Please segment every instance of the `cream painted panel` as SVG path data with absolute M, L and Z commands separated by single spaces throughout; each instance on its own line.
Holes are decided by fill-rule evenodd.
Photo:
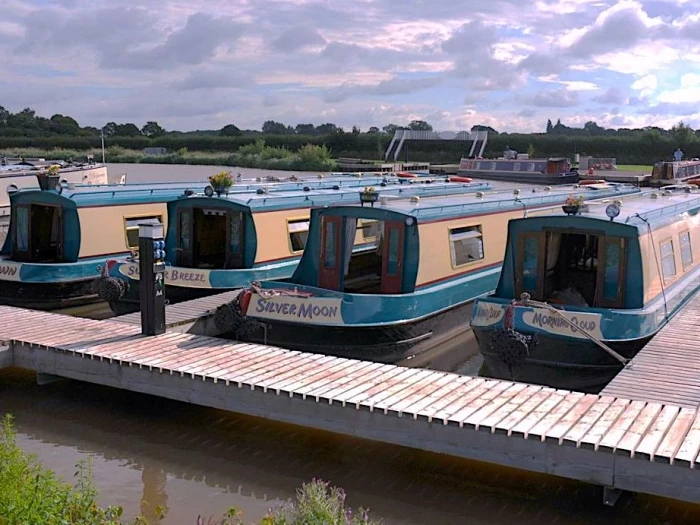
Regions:
M 289 236 L 287 220 L 309 218 L 310 214 L 310 208 L 301 208 L 299 209 L 254 213 L 253 218 L 257 235 L 257 247 L 255 263 L 261 263 L 267 261 L 274 260 L 301 254 L 292 251 Z
M 501 263 L 505 252 L 507 232 L 507 225 L 510 219 L 523 218 L 523 210 L 468 217 L 438 222 L 419 224 L 419 230 L 420 248 L 418 273 L 416 285 L 421 286 L 444 278 L 461 274 L 470 270 Z M 484 247 L 484 259 L 454 268 L 452 267 L 449 237 L 449 229 L 476 225 L 481 225 Z
M 78 213 L 81 231 L 81 243 L 79 254 L 81 258 L 124 252 L 128 251 L 126 241 L 125 218 L 131 218 L 148 216 L 161 215 L 164 226 L 167 232 L 167 203 L 150 203 L 119 206 L 110 206 L 78 208 Z

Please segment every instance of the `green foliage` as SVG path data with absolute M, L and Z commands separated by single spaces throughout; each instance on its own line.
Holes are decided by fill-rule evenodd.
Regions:
M 296 500 L 288 502 L 279 508 L 270 511 L 262 521 L 263 525 L 378 525 L 377 521 L 370 519 L 367 510 L 361 508 L 356 512 L 345 506 L 345 493 L 341 488 L 331 486 L 326 482 L 318 480 L 303 484 L 297 492 Z

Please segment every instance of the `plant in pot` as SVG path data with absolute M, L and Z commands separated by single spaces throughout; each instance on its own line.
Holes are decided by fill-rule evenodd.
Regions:
M 228 193 L 229 188 L 234 184 L 234 180 L 230 172 L 222 171 L 218 173 L 209 177 L 209 181 L 212 187 L 219 197 L 223 193 Z
M 39 186 L 41 190 L 47 190 L 56 188 L 59 183 L 59 177 L 60 166 L 56 165 L 51 165 L 44 171 L 39 172 L 37 175 Z
M 361 193 L 360 191 L 360 200 L 362 204 L 367 203 L 371 203 L 373 207 L 375 201 L 377 201 L 379 197 L 379 193 L 377 191 L 374 187 L 370 186 L 371 187 L 365 187 Z
M 579 213 L 581 208 L 584 203 L 584 197 L 581 195 L 577 196 L 569 195 L 566 200 L 562 208 L 565 213 L 569 215 L 575 215 Z

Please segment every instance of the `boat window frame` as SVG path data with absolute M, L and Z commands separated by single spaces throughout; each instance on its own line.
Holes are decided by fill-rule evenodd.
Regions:
M 659 260 L 661 277 L 664 285 L 665 284 L 673 280 L 678 274 L 678 269 L 676 261 L 674 246 L 672 237 L 669 237 L 659 241 Z M 664 257 L 667 258 L 670 256 L 673 260 L 673 268 L 674 272 L 673 275 L 667 276 L 664 270 Z M 668 254 L 664 256 L 663 251 L 663 246 L 669 243 L 671 247 Z
M 12 235 L 12 258 L 18 261 L 31 261 L 31 203 L 26 204 L 19 204 L 11 211 Z M 18 237 L 17 229 L 19 224 L 18 212 L 20 209 L 26 212 L 26 230 L 25 249 L 19 250 L 17 245 Z
M 310 226 L 311 217 L 310 216 L 304 216 L 290 217 L 286 218 L 287 241 L 289 252 L 293 254 L 299 254 L 304 252 L 305 248 L 308 243 L 308 237 Z M 307 238 L 303 248 L 299 250 L 295 250 L 292 241 L 292 234 L 297 232 L 292 232 L 290 229 L 290 225 L 293 223 L 300 223 L 305 221 L 307 225 L 306 234 L 307 232 Z
M 123 216 L 125 244 L 128 250 L 133 251 L 139 251 L 139 246 L 138 241 L 135 247 L 130 246 L 129 243 L 128 232 L 131 230 L 135 230 L 138 232 L 139 228 L 138 223 L 135 227 L 133 226 L 128 226 L 127 221 L 136 220 L 149 219 L 158 219 L 161 225 L 165 226 L 163 220 L 163 214 L 157 214 L 149 213 L 147 214 Z
M 522 231 L 518 236 L 518 241 L 516 249 L 514 276 L 514 284 L 515 296 L 519 297 L 525 292 L 529 293 L 533 299 L 540 300 L 544 294 L 544 273 L 542 270 L 545 263 L 546 251 L 546 231 Z M 539 241 L 537 266 L 538 268 L 536 279 L 535 289 L 524 289 L 523 284 L 523 278 L 524 250 L 527 238 L 535 238 Z
M 481 222 L 476 224 L 466 224 L 447 228 L 447 239 L 450 252 L 450 261 L 452 270 L 460 269 L 466 266 L 475 264 L 486 259 L 486 249 L 484 241 L 483 225 Z M 480 239 L 481 245 L 481 258 L 457 264 L 453 238 L 452 237 L 454 230 L 464 229 L 467 228 L 477 228 L 478 236 L 474 236 L 472 237 Z M 467 233 L 466 231 L 459 233 Z
M 598 248 L 596 286 L 593 308 L 622 308 L 625 306 L 628 250 L 629 243 L 627 238 L 622 236 L 617 236 L 599 235 Z M 605 299 L 605 273 L 607 261 L 607 246 L 616 240 L 620 245 L 620 263 L 617 281 L 618 285 L 616 297 L 613 299 Z
M 362 237 L 363 241 L 372 241 L 377 239 L 382 228 L 382 221 L 378 219 L 359 218 L 358 223 L 359 221 L 358 228 L 362 230 Z M 375 223 L 377 226 L 377 230 L 375 235 L 366 235 L 366 231 L 370 225 L 374 225 Z
M 679 241 L 679 247 L 681 258 L 681 264 L 683 272 L 687 271 L 693 267 L 694 263 L 692 248 L 692 239 L 690 234 L 690 230 L 686 230 L 678 233 Z M 689 256 L 688 262 L 684 256 L 684 236 L 687 241 L 685 245 L 687 248 L 687 253 Z

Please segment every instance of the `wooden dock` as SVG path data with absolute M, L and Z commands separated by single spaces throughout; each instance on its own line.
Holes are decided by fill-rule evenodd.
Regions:
M 214 324 L 214 315 L 218 306 L 230 302 L 239 294 L 241 290 L 234 290 L 166 306 L 165 311 L 166 329 L 170 331 L 200 335 L 216 336 L 221 334 Z M 124 323 L 141 328 L 141 315 L 140 311 L 133 313 L 127 314 L 112 318 L 111 321 Z
M 600 394 L 621 397 L 627 397 L 638 400 L 666 404 L 674 404 L 682 407 L 696 409 L 700 404 L 700 343 L 697 338 L 700 331 L 700 294 L 686 304 L 683 308 L 634 358 L 603 390 Z
M 557 390 L 545 387 L 291 351 L 263 345 L 234 343 L 206 336 L 170 332 L 154 337 L 141 336 L 139 326 L 111 320 L 99 321 L 0 306 L 0 340 L 6 343 L 0 354 L 0 365 L 36 370 L 41 382 L 65 377 L 304 426 L 404 446 L 574 479 L 605 486 L 604 501 L 612 505 L 621 489 L 659 495 L 700 504 L 700 416 L 697 408 Z

